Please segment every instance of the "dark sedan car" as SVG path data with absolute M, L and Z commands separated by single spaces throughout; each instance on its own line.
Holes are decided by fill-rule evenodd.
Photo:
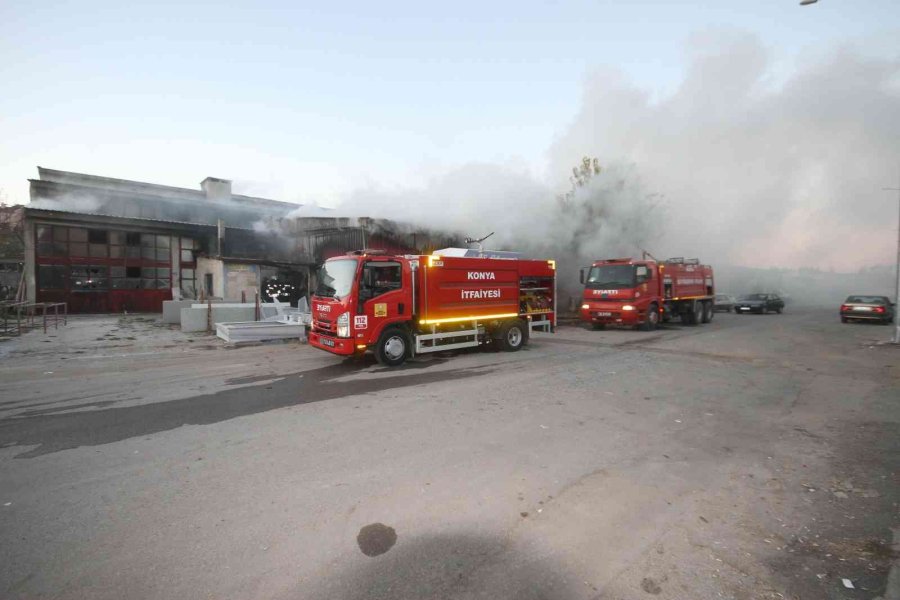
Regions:
M 734 307 L 735 312 L 739 314 L 744 314 L 752 312 L 762 314 L 772 311 L 780 314 L 784 307 L 784 301 L 776 294 L 752 294 L 740 297 Z
M 865 320 L 876 321 L 887 324 L 893 321 L 895 314 L 895 306 L 888 297 L 883 296 L 853 295 L 847 298 L 841 306 L 840 311 L 841 321 L 845 323 L 852 321 Z

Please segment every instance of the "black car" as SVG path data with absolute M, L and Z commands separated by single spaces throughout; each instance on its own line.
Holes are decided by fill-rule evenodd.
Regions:
M 722 294 L 716 294 L 714 298 L 714 306 L 713 310 L 716 312 L 731 312 L 735 305 L 736 300 L 733 296 Z
M 895 314 L 895 304 L 891 302 L 889 298 L 884 296 L 854 295 L 848 297 L 840 307 L 841 322 L 868 320 L 881 322 L 885 324 L 893 322 Z
M 784 307 L 784 301 L 776 294 L 752 294 L 740 297 L 734 306 L 735 313 L 744 314 L 752 312 L 763 314 L 771 311 L 781 314 Z

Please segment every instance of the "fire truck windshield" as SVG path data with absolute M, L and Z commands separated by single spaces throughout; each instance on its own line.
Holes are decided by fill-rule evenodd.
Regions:
M 339 298 L 345 296 L 350 293 L 355 277 L 358 261 L 351 259 L 337 260 L 324 263 L 317 273 L 317 286 L 315 292 L 315 296 Z
M 595 266 L 591 268 L 585 285 L 590 288 L 605 289 L 617 289 L 632 288 L 636 286 L 635 269 L 635 265 L 605 265 L 601 266 Z

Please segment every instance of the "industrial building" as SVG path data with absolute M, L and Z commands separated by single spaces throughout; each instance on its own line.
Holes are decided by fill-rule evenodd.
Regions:
M 196 190 L 43 168 L 38 168 L 39 178 L 30 180 L 30 203 L 22 208 L 24 298 L 29 302 L 66 302 L 71 313 L 160 312 L 164 300 L 212 297 L 236 300 L 259 292 L 265 300 L 272 292 L 293 303 L 308 292 L 313 269 L 325 258 L 364 247 L 379 248 L 395 252 L 417 252 L 454 243 L 454 237 L 413 230 L 383 220 L 338 218 L 290 218 L 297 204 L 232 193 L 231 181 L 207 176 Z

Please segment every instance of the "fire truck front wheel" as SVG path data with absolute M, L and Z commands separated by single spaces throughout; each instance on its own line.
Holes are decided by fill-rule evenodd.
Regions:
M 375 350 L 375 354 L 376 358 L 380 364 L 391 367 L 401 365 L 407 358 L 411 345 L 409 337 L 402 329 L 392 328 L 384 331 L 379 338 Z
M 512 352 L 520 349 L 527 343 L 527 330 L 525 325 L 522 321 L 518 320 L 507 321 L 502 324 L 499 329 L 497 335 L 500 346 L 503 350 Z
M 645 331 L 652 331 L 656 329 L 659 323 L 659 312 L 658 305 L 654 303 L 649 306 L 643 322 L 641 323 L 640 328 Z

